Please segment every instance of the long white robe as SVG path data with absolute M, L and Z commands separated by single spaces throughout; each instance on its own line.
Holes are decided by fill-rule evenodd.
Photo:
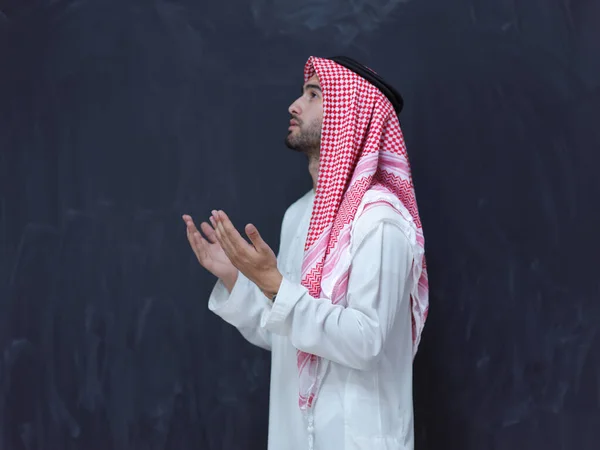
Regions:
M 365 212 L 354 224 L 351 243 L 360 241 L 360 245 L 351 244 L 352 262 L 348 290 L 348 306 L 344 308 L 327 300 L 312 298 L 300 283 L 302 258 L 315 194 L 312 190 L 288 208 L 283 220 L 278 265 L 284 278 L 275 302 L 271 303 L 254 284 L 240 273 L 230 294 L 218 280 L 209 299 L 209 309 L 237 328 L 248 341 L 272 352 L 268 446 L 269 450 L 308 450 L 308 423 L 298 405 L 297 349 L 315 354 L 331 361 L 313 409 L 314 450 L 413 450 L 412 363 L 412 340 L 410 294 L 414 282 L 410 277 L 415 237 L 410 221 L 387 207 L 375 207 Z

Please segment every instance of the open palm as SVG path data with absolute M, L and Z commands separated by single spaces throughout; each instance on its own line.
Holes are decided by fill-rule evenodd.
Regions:
M 201 229 L 206 237 L 205 239 L 196 226 L 191 216 L 184 214 L 183 219 L 186 225 L 187 238 L 200 264 L 211 273 L 217 277 L 224 280 L 229 279 L 237 274 L 237 270 L 226 255 L 216 238 L 215 232 L 211 225 L 205 222 L 201 223 Z

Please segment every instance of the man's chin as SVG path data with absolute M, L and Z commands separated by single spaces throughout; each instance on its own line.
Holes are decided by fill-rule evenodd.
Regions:
M 288 142 L 286 139 L 286 144 L 287 148 L 291 150 L 299 153 L 303 153 L 304 152 L 302 148 L 299 147 L 289 143 Z
M 297 152 L 302 152 L 297 142 L 294 142 L 294 140 L 292 136 L 292 131 L 289 132 L 288 135 L 285 140 L 285 145 L 290 149 Z

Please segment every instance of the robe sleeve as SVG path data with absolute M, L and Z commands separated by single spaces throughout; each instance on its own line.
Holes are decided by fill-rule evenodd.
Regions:
M 231 325 L 235 326 L 245 339 L 251 343 L 267 350 L 272 349 L 271 332 L 260 325 L 263 318 L 271 310 L 272 304 L 256 285 L 240 272 L 238 272 L 238 277 L 230 294 L 219 279 L 214 287 L 209 300 L 208 308 Z M 293 224 L 298 212 L 298 206 L 302 207 L 302 204 L 295 203 L 288 208 L 283 216 L 280 238 L 280 245 L 290 241 L 291 233 L 294 228 Z M 279 264 L 281 257 L 280 252 L 277 257 Z
M 299 350 L 319 356 L 354 369 L 367 370 L 375 364 L 383 349 L 397 314 L 410 315 L 410 295 L 407 291 L 413 259 L 411 247 L 408 239 L 400 227 L 392 222 L 382 221 L 372 227 L 354 254 L 348 283 L 347 306 L 333 305 L 329 300 L 312 297 L 304 286 L 298 283 L 293 283 L 284 278 L 272 308 L 263 315 L 261 324 L 265 329 L 282 336 L 288 336 L 295 347 Z M 397 345 L 413 345 L 409 342 Z
M 235 326 L 245 339 L 255 345 L 267 350 L 271 350 L 271 336 L 269 331 L 260 326 L 261 316 L 270 306 L 270 302 L 263 294 L 260 289 L 240 272 L 231 293 L 228 292 L 223 283 L 219 280 L 214 287 L 208 303 L 209 310 L 216 314 L 231 325 Z

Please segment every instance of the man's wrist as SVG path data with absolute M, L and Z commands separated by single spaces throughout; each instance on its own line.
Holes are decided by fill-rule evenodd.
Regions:
M 281 284 L 283 280 L 282 275 L 277 269 L 268 279 L 265 283 L 264 287 L 262 290 L 265 296 L 270 299 L 273 300 L 279 290 Z
M 226 289 L 229 293 L 231 293 L 237 281 L 238 276 L 238 272 L 237 270 L 228 275 L 221 278 L 221 280 Z

